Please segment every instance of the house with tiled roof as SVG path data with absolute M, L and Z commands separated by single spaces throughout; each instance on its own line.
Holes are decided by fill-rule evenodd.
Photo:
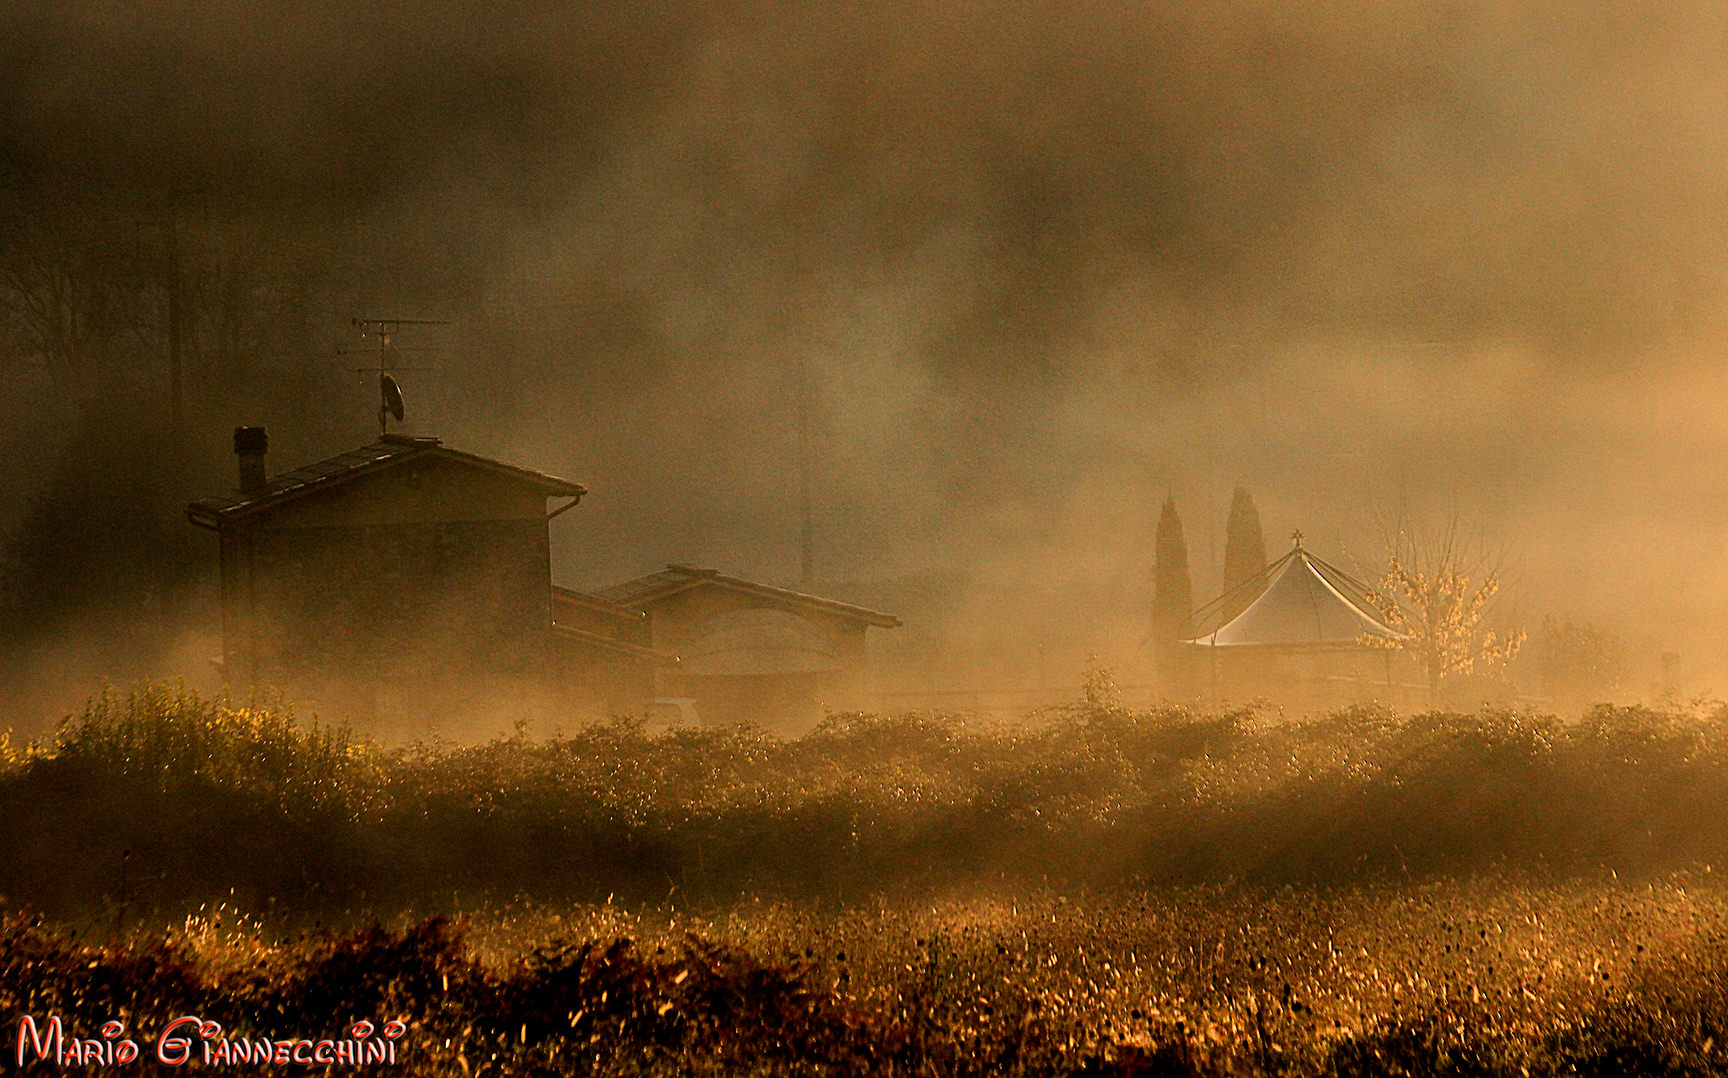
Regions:
M 579 483 L 446 446 L 439 439 L 387 433 L 370 445 L 276 475 L 266 474 L 267 436 L 261 427 L 235 430 L 238 489 L 190 503 L 187 518 L 219 538 L 224 678 L 233 689 L 280 688 L 302 706 L 364 721 L 380 732 L 414 736 L 459 729 L 439 722 L 465 716 L 644 714 L 668 700 L 707 724 L 749 722 L 790 732 L 808 728 L 827 711 L 865 707 L 865 630 L 899 626 L 893 615 L 683 564 L 592 593 L 557 587 L 550 580 L 549 523 L 587 493 Z
M 673 564 L 662 570 L 587 594 L 554 589 L 554 621 L 596 630 L 609 623 L 638 643 L 678 657 L 678 663 L 653 666 L 655 698 L 687 700 L 706 724 L 749 722 L 787 732 L 802 732 L 828 712 L 866 708 L 867 629 L 899 627 L 899 619 L 887 613 L 686 564 Z
M 186 511 L 191 523 L 215 531 L 219 537 L 224 676 L 231 687 L 280 687 L 301 703 L 376 722 L 385 729 L 435 716 L 480 712 L 544 693 L 556 655 L 551 632 L 548 523 L 582 498 L 585 488 L 562 478 L 451 448 L 432 438 L 387 433 L 368 446 L 274 476 L 266 475 L 267 436 L 262 428 L 244 427 L 234 432 L 240 482 L 234 492 L 193 502 Z

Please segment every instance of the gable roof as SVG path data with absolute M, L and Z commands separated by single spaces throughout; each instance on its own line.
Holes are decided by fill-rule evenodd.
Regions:
M 1260 579 L 1269 581 L 1255 600 L 1233 618 L 1188 642 L 1209 647 L 1264 647 L 1338 649 L 1357 647 L 1362 636 L 1398 641 L 1405 636 L 1384 624 L 1368 600 L 1369 589 L 1299 546 L 1266 570 Z
M 199 499 L 188 506 L 187 515 L 193 524 L 215 528 L 281 505 L 307 495 L 331 489 L 365 475 L 373 474 L 410 460 L 433 457 L 472 466 L 530 486 L 549 497 L 560 496 L 578 499 L 587 491 L 582 485 L 540 472 L 443 446 L 438 438 L 385 434 L 376 443 L 274 476 L 261 489 Z
M 867 608 L 721 574 L 717 569 L 674 563 L 664 570 L 590 593 L 601 600 L 631 609 L 641 609 L 674 594 L 704 586 L 717 587 L 775 601 L 782 604 L 885 628 L 899 627 L 902 623 L 897 617 Z
M 558 613 L 557 607 L 562 604 L 632 623 L 640 622 L 646 615 L 642 610 L 605 599 L 596 594 L 563 587 L 558 585 L 551 585 L 555 621 Z
M 578 645 L 616 653 L 661 666 L 677 666 L 681 664 L 679 656 L 651 647 L 617 639 L 606 635 L 555 623 L 551 627 L 553 639 Z

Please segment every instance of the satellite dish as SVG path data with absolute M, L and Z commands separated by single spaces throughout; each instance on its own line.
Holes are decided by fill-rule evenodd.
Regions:
M 388 414 L 400 423 L 404 417 L 404 399 L 398 383 L 388 373 L 380 375 L 380 385 L 382 398 L 381 407 L 381 414 Z

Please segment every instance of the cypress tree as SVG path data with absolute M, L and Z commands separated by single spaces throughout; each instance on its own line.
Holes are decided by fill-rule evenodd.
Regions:
M 1187 552 L 1181 521 L 1171 495 L 1163 505 L 1156 531 L 1156 540 L 1153 612 L 1154 639 L 1161 645 L 1169 645 L 1192 636 L 1193 599 Z
M 1234 491 L 1228 518 L 1223 570 L 1223 593 L 1228 594 L 1241 583 L 1254 577 L 1263 571 L 1267 564 L 1265 547 L 1259 514 L 1251 497 L 1243 486 L 1238 485 Z M 1223 614 L 1228 618 L 1246 608 L 1255 596 L 1251 590 L 1232 597 Z

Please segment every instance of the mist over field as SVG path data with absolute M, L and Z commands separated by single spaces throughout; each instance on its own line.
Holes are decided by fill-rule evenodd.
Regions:
M 131 578 L 156 572 L 169 590 L 213 561 L 172 507 L 231 485 L 227 433 L 243 421 L 271 427 L 273 468 L 308 462 L 364 441 L 374 403 L 350 356 L 353 315 L 448 318 L 412 336 L 435 372 L 403 374 L 411 430 L 582 481 L 593 494 L 553 529 L 555 580 L 597 586 L 683 559 L 781 583 L 798 576 L 797 402 L 808 385 L 817 580 L 942 582 L 941 636 L 956 664 L 1022 661 L 1040 643 L 1069 683 L 1091 653 L 1130 667 L 1143 632 L 1156 507 L 1171 492 L 1186 519 L 1197 601 L 1217 593 L 1224 512 L 1235 483 L 1255 493 L 1275 557 L 1292 529 L 1346 568 L 1377 571 L 1387 519 L 1451 514 L 1509 565 L 1501 617 L 1533 628 L 1543 615 L 1592 621 L 1626 640 L 1642 694 L 1661 651 L 1679 651 L 1686 694 L 1717 690 L 1728 636 L 1728 580 L 1715 553 L 1728 513 L 1720 481 L 1724 285 L 1720 241 L 1728 211 L 1725 16 L 1708 3 L 1632 4 L 1605 11 L 1560 4 L 1007 3 L 559 5 L 142 4 L 65 6 L 24 0 L 0 13 L 0 212 L 5 228 L 5 525 L 17 531 L 33 498 L 61 497 L 114 538 L 59 545 L 64 574 L 22 573 L 12 608 L 56 613 L 29 628 L 67 639 L 95 607 L 148 608 Z M 127 530 L 139 467 L 113 461 L 165 437 L 168 233 L 186 294 L 184 472 L 150 479 L 164 523 Z M 54 276 L 63 318 L 35 308 Z
M 1428 1075 L 1727 1074 L 1723 863 L 1728 846 L 1728 521 L 1728 9 L 1700 3 L 969 0 L 361 4 L 343 0 L 15 0 L 0 6 L 0 827 L 0 1036 L 25 1068 L 26 1018 L 64 1016 L 70 1037 L 150 1037 L 178 1015 L 231 1037 L 396 1036 L 408 1074 Z M 1226 690 L 1219 621 L 1189 618 L 1302 533 L 1301 585 L 1265 607 L 1327 639 L 1247 639 L 1272 665 Z M 366 451 L 376 470 L 291 503 L 269 478 L 374 443 L 392 400 L 376 365 L 394 365 L 407 415 Z M 1449 535 L 1468 584 L 1413 572 Z M 344 679 L 275 697 L 270 671 Z M 404 319 L 388 356 L 364 319 Z

